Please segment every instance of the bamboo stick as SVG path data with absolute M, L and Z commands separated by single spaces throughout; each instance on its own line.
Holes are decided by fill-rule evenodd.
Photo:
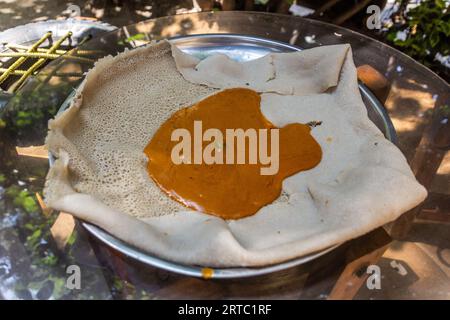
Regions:
M 98 50 L 78 50 L 75 52 L 79 55 L 89 55 L 101 52 Z M 29 47 L 21 45 L 11 44 L 7 44 L 6 47 L 10 49 L 28 50 L 30 48 Z M 43 53 L 47 52 L 47 49 L 43 48 L 38 48 L 34 51 Z M 55 50 L 55 53 L 58 54 L 64 54 L 68 51 L 64 50 Z
M 13 71 L 19 67 L 28 57 L 23 55 L 18 56 L 20 57 L 7 69 L 8 70 L 1 75 L 0 76 L 0 84 L 4 82 L 10 74 Z M 52 35 L 52 32 L 47 32 L 45 35 L 29 48 L 26 53 L 30 53 L 37 49 L 40 45 Z
M 20 77 L 18 81 L 13 84 L 8 90 L 8 92 L 14 92 L 16 88 L 19 88 L 24 81 L 38 68 L 44 63 L 45 63 L 48 58 L 42 57 L 37 61 Z M 65 40 L 72 36 L 72 32 L 69 31 L 68 33 L 59 39 L 48 49 L 47 54 L 53 54 L 54 51 L 58 49 Z
M 87 62 L 93 62 L 93 60 L 87 58 L 75 56 L 68 56 L 57 54 L 52 53 L 30 52 L 11 52 L 7 53 L 0 53 L 0 57 L 19 57 L 34 58 L 55 59 L 61 57 L 69 60 L 73 60 Z

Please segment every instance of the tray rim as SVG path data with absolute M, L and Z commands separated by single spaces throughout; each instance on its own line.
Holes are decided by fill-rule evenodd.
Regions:
M 171 272 L 191 277 L 204 278 L 203 271 L 204 267 L 192 265 L 186 265 L 166 260 L 145 252 L 117 238 L 95 225 L 85 221 L 81 221 L 81 225 L 93 236 L 111 248 L 129 257 L 147 265 Z M 245 267 L 213 268 L 213 273 L 210 279 L 232 279 L 254 277 L 288 269 L 316 259 L 338 247 L 343 243 L 339 243 L 319 251 L 275 264 L 261 267 Z M 268 44 L 291 51 L 300 51 L 304 49 L 280 41 L 251 35 L 228 33 L 213 33 L 211 34 L 198 34 L 184 35 L 168 38 L 169 41 L 175 42 L 190 39 L 196 39 L 207 40 L 224 38 L 237 40 L 238 39 L 247 43 L 251 42 Z M 369 89 L 363 83 L 359 82 L 359 89 L 371 103 L 383 120 L 384 129 L 384 133 L 387 139 L 396 145 L 397 139 L 396 132 L 391 120 L 384 107 L 381 103 Z M 64 111 L 69 105 L 75 95 L 76 89 L 66 99 L 61 106 L 57 113 L 58 114 Z M 49 164 L 52 165 L 54 161 L 53 155 L 49 152 Z

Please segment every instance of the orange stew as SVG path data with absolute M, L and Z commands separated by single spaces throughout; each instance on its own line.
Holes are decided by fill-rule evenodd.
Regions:
M 313 168 L 320 162 L 322 155 L 321 147 L 310 134 L 310 126 L 303 124 L 293 123 L 279 129 L 279 162 L 277 173 L 262 175 L 262 168 L 268 168 L 270 164 L 262 163 L 261 158 L 255 163 L 250 161 L 250 137 L 245 137 L 245 163 L 237 163 L 239 142 L 236 138 L 230 149 L 234 149 L 235 162 L 228 161 L 228 151 L 226 147 L 231 145 L 227 135 L 228 129 L 254 129 L 258 132 L 266 133 L 267 145 L 266 154 L 271 157 L 272 149 L 276 150 L 271 143 L 276 136 L 271 129 L 278 129 L 262 115 L 260 108 L 261 98 L 257 92 L 249 89 L 237 88 L 225 90 L 208 97 L 194 105 L 180 110 L 172 115 L 156 132 L 144 151 L 149 159 L 147 169 L 150 176 L 164 192 L 187 207 L 226 219 L 238 219 L 255 214 L 259 209 L 272 202 L 280 196 L 283 179 L 296 173 Z M 172 152 L 181 139 L 174 141 L 172 136 L 173 130 L 186 128 L 195 141 L 189 145 L 190 152 L 181 153 L 181 157 L 185 157 L 183 163 L 177 164 L 173 162 Z M 201 121 L 202 134 L 208 129 L 213 128 L 219 129 L 223 137 L 216 136 L 206 139 L 202 136 L 198 139 L 194 123 Z M 199 159 L 206 151 L 218 160 L 214 163 L 205 163 L 204 159 Z M 261 135 L 256 135 L 257 139 L 261 141 Z M 200 153 L 195 147 L 201 147 Z

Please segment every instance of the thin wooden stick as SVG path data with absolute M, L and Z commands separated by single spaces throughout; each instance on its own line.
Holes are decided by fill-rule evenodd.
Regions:
M 70 60 L 74 60 L 86 62 L 93 62 L 93 60 L 87 58 L 75 56 L 68 56 L 52 53 L 30 52 L 11 52 L 7 53 L 0 53 L 0 57 L 19 57 L 34 58 L 55 59 L 60 57 L 65 58 Z
M 62 72 L 58 73 L 52 74 L 53 76 L 60 77 L 80 77 L 84 75 L 81 73 L 71 72 L 73 73 L 67 73 Z M 26 70 L 15 70 L 10 74 L 13 75 L 20 76 L 26 73 Z M 4 72 L 9 69 L 4 68 L 0 68 L 0 72 Z M 45 75 L 44 72 L 43 75 Z
M 60 61 L 47 75 L 43 74 L 46 77 L 37 85 L 36 89 L 38 90 L 45 84 L 54 76 L 58 76 L 58 70 L 64 65 L 64 61 Z M 71 56 L 79 51 L 78 48 L 74 48 L 70 50 L 65 54 L 65 57 Z M 80 40 L 77 47 L 81 46 L 92 37 L 89 35 Z M 81 73 L 80 78 L 82 75 Z
M 19 53 L 19 59 L 18 59 L 7 69 L 8 70 L 1 75 L 0 76 L 0 84 L 4 82 L 7 79 L 11 72 L 18 68 L 28 57 L 25 55 L 24 57 L 24 54 L 33 52 L 34 51 L 46 40 L 52 35 L 52 32 L 47 32 L 45 35 L 29 48 L 26 53 Z
M 6 47 L 10 49 L 28 50 L 30 48 L 29 47 L 21 45 L 11 44 L 7 44 Z M 79 55 L 89 55 L 101 52 L 98 50 L 93 51 L 89 50 L 77 50 L 76 54 L 77 53 Z M 43 53 L 47 52 L 47 49 L 43 48 L 38 48 L 34 51 Z M 64 54 L 68 51 L 64 50 L 55 50 L 55 53 L 58 54 Z
M 26 73 L 21 76 L 18 81 L 13 84 L 8 90 L 8 92 L 14 92 L 16 88 L 19 88 L 22 83 L 38 68 L 47 61 L 47 58 L 43 57 L 42 57 L 31 66 L 26 72 Z M 65 40 L 72 36 L 72 32 L 70 30 L 67 34 L 62 37 L 51 46 L 48 50 L 46 54 L 53 54 L 55 50 L 57 50 Z

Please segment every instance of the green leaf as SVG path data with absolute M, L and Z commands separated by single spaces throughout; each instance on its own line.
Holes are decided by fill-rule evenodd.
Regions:
M 18 195 L 14 198 L 14 204 L 23 207 L 23 209 L 29 213 L 37 211 L 39 207 L 35 199 L 34 200 L 34 196 L 30 195 L 28 191 L 26 190 L 21 190 Z
M 146 39 L 146 34 L 144 33 L 139 33 L 137 34 L 136 34 L 127 38 L 126 38 L 125 42 L 129 42 L 137 40 L 142 40 Z
M 40 229 L 35 230 L 30 236 L 27 237 L 28 242 L 29 241 L 34 241 L 38 239 L 41 235 L 42 233 Z
M 50 266 L 54 266 L 58 263 L 58 259 L 56 255 L 51 254 L 49 255 L 48 255 L 40 261 L 45 265 Z
M 25 228 L 29 230 L 33 230 L 35 227 L 30 223 L 26 223 L 24 226 Z
M 52 295 L 55 299 L 59 299 L 60 298 L 64 295 L 67 290 L 66 286 L 66 281 L 64 278 L 60 278 L 52 277 L 51 279 L 53 280 L 54 284 L 54 288 L 53 295 Z
M 33 197 L 28 196 L 24 198 L 22 205 L 26 211 L 30 213 L 38 210 L 38 206 L 36 202 Z
M 419 62 L 427 66 L 431 67 L 440 74 L 446 74 L 446 71 L 442 71 L 437 65 L 434 59 L 437 53 L 446 56 L 450 54 L 450 41 L 448 40 L 450 36 L 450 2 L 442 0 L 425 0 L 420 2 L 416 7 L 406 12 L 406 22 L 395 22 L 390 26 L 385 34 L 386 40 Z M 402 41 L 396 38 L 397 31 L 408 31 L 408 35 L 406 40 Z
M 11 186 L 6 189 L 6 195 L 10 197 L 15 197 L 19 194 L 20 190 L 18 186 L 14 185 Z
M 74 244 L 77 238 L 76 232 L 74 231 L 70 236 L 68 240 L 67 239 L 67 244 L 71 246 L 72 245 Z
M 430 39 L 429 37 L 431 47 L 434 48 L 435 48 L 438 43 L 439 43 L 440 39 L 439 34 L 436 32 L 434 32 L 430 34 Z
M 393 42 L 395 39 L 395 34 L 393 33 L 388 33 L 386 37 L 387 40 Z
M 28 289 L 35 291 L 39 291 L 37 290 L 41 289 L 42 285 L 43 285 L 44 281 L 38 281 L 36 282 L 32 282 L 28 283 Z

